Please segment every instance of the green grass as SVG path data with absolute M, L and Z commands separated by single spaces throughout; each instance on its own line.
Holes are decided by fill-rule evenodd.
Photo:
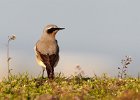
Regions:
M 49 80 L 46 78 L 42 79 L 41 77 L 33 78 L 35 77 L 28 77 L 30 76 L 26 73 L 21 74 L 15 75 L 10 76 L 10 80 L 4 79 L 0 82 L 0 100 L 10 99 L 19 100 L 25 99 L 30 100 L 35 100 L 33 99 L 39 100 L 42 98 L 46 98 L 52 100 L 86 100 L 101 99 L 110 100 L 110 99 L 128 100 L 128 98 L 134 100 L 140 98 L 140 79 L 136 78 L 132 78 L 130 77 L 122 79 L 114 78 L 108 76 L 104 74 L 101 76 L 100 77 L 96 76 L 90 78 L 86 78 L 81 76 L 76 76 L 66 77 L 60 74 L 56 75 L 55 79 L 53 80 Z

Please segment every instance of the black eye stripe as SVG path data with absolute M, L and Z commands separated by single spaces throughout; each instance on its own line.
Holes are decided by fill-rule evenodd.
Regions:
M 55 28 L 50 28 L 52 29 L 48 29 L 47 32 L 48 33 L 50 34 L 51 33 L 57 29 Z

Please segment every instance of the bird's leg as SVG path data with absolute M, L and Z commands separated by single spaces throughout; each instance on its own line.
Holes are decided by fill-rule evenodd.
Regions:
M 54 77 L 54 68 L 52 66 L 51 75 L 52 80 Z
M 42 78 L 44 78 L 44 73 L 45 69 L 43 67 L 42 69 Z
M 52 69 L 46 69 L 48 76 L 49 79 L 53 79 L 54 77 L 54 68 L 50 68 Z
M 46 68 L 47 73 L 49 80 L 50 78 L 50 76 L 51 70 Z

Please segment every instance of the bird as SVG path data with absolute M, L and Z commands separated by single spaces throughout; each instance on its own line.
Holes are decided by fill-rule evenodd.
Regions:
M 41 37 L 36 43 L 34 48 L 36 61 L 37 61 L 38 65 L 42 66 L 42 78 L 44 78 L 44 73 L 45 69 L 47 71 L 47 75 L 49 79 L 53 79 L 54 77 L 54 67 L 56 67 L 58 63 L 59 59 L 59 48 L 58 43 L 55 37 L 56 37 L 57 32 L 66 28 L 61 28 L 53 24 L 50 24 L 48 25 L 44 28 L 43 33 Z

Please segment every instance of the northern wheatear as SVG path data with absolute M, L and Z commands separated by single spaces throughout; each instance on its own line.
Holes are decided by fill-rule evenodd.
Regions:
M 43 78 L 44 74 L 45 69 L 46 69 L 48 77 L 48 78 L 52 78 L 53 80 L 54 76 L 54 68 L 57 64 L 59 60 L 59 47 L 56 39 L 55 38 L 56 33 L 60 30 L 64 29 L 66 28 L 60 28 L 55 25 L 51 24 L 49 26 L 48 24 L 45 28 L 41 37 L 36 44 L 34 48 L 36 57 L 36 60 L 39 65 L 42 66 L 43 70 L 42 75 Z

